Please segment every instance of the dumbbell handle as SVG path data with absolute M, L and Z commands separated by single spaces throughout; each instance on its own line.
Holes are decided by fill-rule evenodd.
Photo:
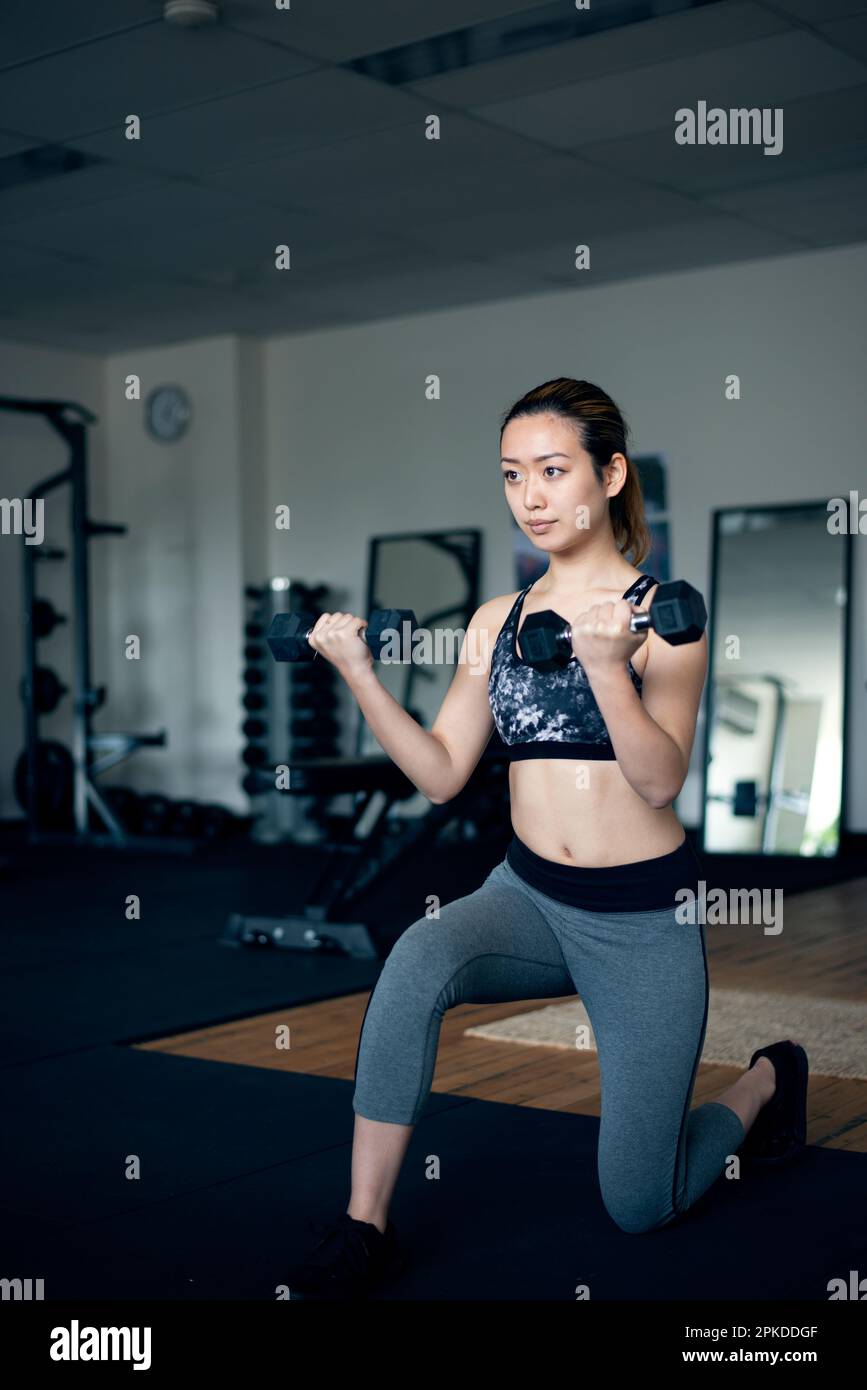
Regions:
M 315 626 L 315 622 L 298 635 L 299 639 L 309 642 L 309 638 Z M 368 629 L 366 625 L 358 630 L 357 634 L 362 640 L 366 642 Z M 314 650 L 314 660 L 322 654 Z
M 637 610 L 630 616 L 629 629 L 631 633 L 639 633 L 653 628 L 653 618 L 651 610 Z M 561 633 L 571 644 L 572 636 L 571 625 L 564 621 Z
M 651 627 L 651 617 L 650 610 L 634 612 L 630 617 L 629 630 L 633 633 L 639 633 Z M 571 625 L 563 619 L 562 625 L 558 630 L 558 638 L 567 641 L 571 646 L 572 636 Z
M 631 633 L 638 633 L 652 627 L 652 616 L 650 610 L 639 611 L 633 613 L 630 618 L 629 629 Z
M 280 612 L 274 616 L 266 641 L 277 660 L 314 660 L 322 653 L 310 648 L 309 639 L 318 620 L 306 612 L 290 614 Z M 380 658 L 384 645 L 383 634 L 392 631 L 395 623 L 398 634 L 404 633 L 407 623 L 412 634 L 416 628 L 415 614 L 410 610 L 379 608 L 374 611 L 367 623 L 358 629 L 358 635 L 369 647 L 375 658 Z

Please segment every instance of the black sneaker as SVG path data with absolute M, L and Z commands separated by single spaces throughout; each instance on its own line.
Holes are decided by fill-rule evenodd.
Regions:
M 366 1299 L 386 1281 L 403 1270 L 407 1262 L 405 1253 L 399 1245 L 394 1224 L 389 1220 L 384 1234 L 373 1224 L 356 1220 L 344 1212 L 324 1229 L 324 1233 L 302 1263 L 287 1278 L 291 1298 L 351 1300 Z
M 803 1154 L 806 1140 L 806 1108 L 809 1067 L 807 1054 L 802 1046 L 786 1039 L 755 1051 L 749 1063 L 751 1069 L 761 1056 L 767 1056 L 774 1066 L 776 1075 L 776 1090 L 770 1101 L 762 1108 L 739 1150 L 741 1157 L 752 1165 L 763 1166 L 782 1165 Z

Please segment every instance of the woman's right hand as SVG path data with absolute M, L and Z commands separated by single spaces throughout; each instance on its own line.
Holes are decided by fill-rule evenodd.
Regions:
M 312 648 L 335 666 L 346 681 L 359 674 L 365 674 L 373 665 L 373 655 L 367 644 L 359 634 L 367 625 L 367 620 L 347 613 L 337 612 L 332 614 L 324 613 L 317 620 L 307 639 Z

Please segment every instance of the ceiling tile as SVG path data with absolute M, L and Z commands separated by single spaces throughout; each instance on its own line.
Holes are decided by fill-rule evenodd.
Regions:
M 863 15 L 819 25 L 818 32 L 829 41 L 863 62 L 867 61 L 867 12 Z
M 529 248 L 524 254 L 494 258 L 488 268 L 503 273 L 503 295 L 507 296 L 510 275 L 519 283 L 535 271 L 537 292 L 555 286 L 574 291 L 615 280 L 746 259 L 781 255 L 802 249 L 801 243 L 764 228 L 751 226 L 723 213 L 700 216 L 688 224 L 671 223 L 650 228 L 631 226 L 608 234 L 592 247 L 590 270 L 577 271 L 560 243 Z
M 755 3 L 739 3 L 735 0 L 654 18 L 547 47 L 459 69 L 411 85 L 412 90 L 432 101 L 441 101 L 455 107 L 476 109 L 498 101 L 509 101 L 533 91 L 548 91 L 558 86 L 629 71 L 634 68 L 691 57 L 721 47 L 742 43 L 788 30 L 789 21 Z
M 289 78 L 311 69 L 311 62 L 247 37 L 214 28 L 184 30 L 161 24 L 132 30 L 53 54 L 44 59 L 5 71 L 0 82 L 0 125 L 48 140 L 72 142 L 87 132 L 107 130 L 125 146 L 124 121 L 129 113 L 143 117 L 144 131 L 141 145 L 147 146 L 147 118 L 176 107 L 189 107 L 258 84 Z
M 137 26 L 161 23 L 160 6 L 153 0 L 89 0 L 84 4 L 61 0 L 3 0 L 2 11 L 3 42 L 0 51 L 0 70 L 75 46 L 79 46 Z
M 696 194 L 719 189 L 773 181 L 818 171 L 836 162 L 842 167 L 861 165 L 867 156 L 867 84 L 786 102 L 784 109 L 782 152 L 776 156 L 765 156 L 762 149 L 750 145 L 682 146 L 675 143 L 668 128 L 582 147 L 580 156 L 587 162 L 620 174 Z
M 0 159 L 29 148 L 34 144 L 31 137 L 22 135 L 12 130 L 0 130 Z
M 838 172 L 774 184 L 764 187 L 712 195 L 707 202 L 767 227 L 807 240 L 817 246 L 837 244 L 856 239 L 867 239 L 867 169 Z
M 39 219 L 77 207 L 88 208 L 86 216 L 91 219 L 100 216 L 96 204 L 141 190 L 144 194 L 165 184 L 164 175 L 153 175 L 111 163 L 99 163 L 55 177 L 37 180 L 4 190 L 0 199 L 0 227 L 9 227 L 20 221 Z
M 411 226 L 412 236 L 418 243 L 444 255 L 494 256 L 503 251 L 525 248 L 529 254 L 535 245 L 554 240 L 558 231 L 565 256 L 572 260 L 576 244 L 597 244 L 626 222 L 647 226 L 660 222 L 687 221 L 701 212 L 693 202 L 668 191 L 634 185 L 601 176 L 598 181 L 576 179 L 571 187 L 564 185 L 558 196 L 552 196 L 537 205 L 519 194 L 512 199 L 512 205 L 499 213 L 487 206 L 483 196 L 476 206 L 463 204 L 458 215 L 453 208 L 448 214 Z
M 197 177 L 207 173 L 321 146 L 415 119 L 421 130 L 425 110 L 417 99 L 354 74 L 325 69 L 280 82 L 246 89 L 227 96 L 148 118 L 141 142 L 127 142 L 118 130 L 77 139 L 75 146 L 101 156 Z
M 820 24 L 825 21 L 867 12 L 867 0 L 774 0 L 775 8 L 795 20 L 812 24 Z
M 207 175 L 207 185 L 240 197 L 253 197 L 279 205 L 338 210 L 350 206 L 376 221 L 400 215 L 410 220 L 427 214 L 448 214 L 467 197 L 515 200 L 559 192 L 561 183 L 579 179 L 586 170 L 575 156 L 549 152 L 519 136 L 457 116 L 447 118 L 441 141 L 427 141 L 418 121 L 270 160 L 253 162 Z
M 668 127 L 674 140 L 674 114 L 677 109 L 706 99 L 709 106 L 748 106 L 773 107 L 811 93 L 864 84 L 865 67 L 807 32 L 799 30 L 698 56 L 632 71 L 628 80 L 612 75 L 558 88 L 551 91 L 479 108 L 479 114 L 500 125 L 559 148 L 577 148 L 586 143 Z
M 408 3 L 404 0 L 378 0 L 354 5 L 344 0 L 314 0 L 306 6 L 298 0 L 290 11 L 276 12 L 268 5 L 255 9 L 251 4 L 226 6 L 226 20 L 234 29 L 287 45 L 333 63 L 339 63 L 433 37 L 516 13 L 549 6 L 549 0 L 468 0 L 436 0 L 435 4 Z

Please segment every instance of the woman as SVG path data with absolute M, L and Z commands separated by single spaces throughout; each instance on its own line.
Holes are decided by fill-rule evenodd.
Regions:
M 395 944 L 367 1004 L 356 1060 L 351 1201 L 289 1283 L 292 1296 L 365 1297 L 401 1268 L 405 1258 L 387 1211 L 413 1126 L 424 1109 L 433 1078 L 442 1014 L 455 1004 L 580 995 L 593 1027 L 602 1081 L 598 1171 L 603 1202 L 617 1226 L 634 1233 L 661 1228 L 683 1214 L 717 1178 L 734 1152 L 758 1162 L 784 1161 L 803 1149 L 807 1060 L 796 1041 L 786 1040 L 756 1051 L 747 1071 L 715 1100 L 689 1111 L 707 1020 L 708 989 L 704 927 L 683 922 L 678 890 L 697 892 L 702 871 L 672 806 L 687 774 L 707 660 L 707 640 L 672 646 L 651 631 L 630 632 L 631 613 L 652 606 L 654 579 L 637 569 L 649 548 L 639 481 L 627 454 L 627 427 L 614 401 L 591 382 L 562 378 L 537 386 L 512 407 L 501 426 L 501 466 L 507 505 L 550 562 L 544 576 L 524 590 L 485 602 L 472 617 L 453 680 L 431 731 L 422 729 L 379 683 L 369 650 L 358 634 L 366 620 L 342 612 L 320 616 L 308 640 L 341 672 L 382 748 L 432 803 L 446 803 L 466 785 L 496 725 L 510 755 L 512 845 L 478 890 L 411 924 Z M 571 624 L 572 656 L 567 666 L 545 675 L 522 661 L 519 628 L 529 614 L 552 608 Z

